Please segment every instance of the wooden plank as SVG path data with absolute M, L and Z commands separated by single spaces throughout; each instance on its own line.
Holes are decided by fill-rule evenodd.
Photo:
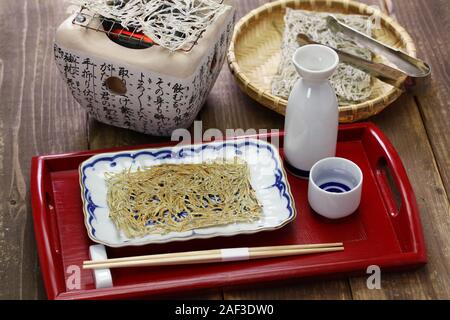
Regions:
M 450 92 L 449 88 L 450 78 L 449 72 L 450 46 L 450 3 L 446 0 L 439 0 L 425 1 L 417 0 L 407 1 L 391 1 L 390 8 L 397 19 L 406 29 L 415 41 L 417 48 L 418 57 L 430 63 L 432 71 L 431 87 L 427 92 L 416 96 L 416 101 L 418 105 L 437 163 L 448 196 L 450 196 L 450 151 L 449 147 L 450 143 Z
M 448 89 L 444 79 L 445 73 L 443 61 L 448 57 L 448 35 L 445 31 L 434 33 L 439 28 L 433 21 L 449 21 L 447 16 L 442 13 L 450 10 L 450 6 L 439 0 L 427 1 L 396 1 L 386 0 L 382 7 L 398 19 L 412 35 L 418 47 L 419 56 L 430 61 L 433 68 L 433 81 L 428 92 L 415 97 L 409 94 L 402 97 L 381 114 L 372 119 L 392 141 L 403 161 L 414 189 L 420 210 L 427 248 L 429 261 L 426 267 L 416 271 L 403 273 L 382 274 L 381 290 L 368 290 L 365 277 L 350 279 L 353 299 L 448 299 L 450 295 L 450 258 L 448 254 L 450 247 L 450 233 L 448 190 L 446 195 L 445 188 L 448 183 L 449 155 L 443 146 L 448 145 L 449 118 L 446 114 L 449 102 Z M 416 15 L 424 10 L 441 13 L 432 18 L 421 20 L 423 15 Z
M 310 280 L 296 281 L 289 284 L 270 284 L 266 286 L 260 286 L 252 288 L 224 289 L 224 300 L 231 300 L 250 299 L 259 300 L 281 300 L 285 299 L 310 300 L 337 300 L 352 299 L 348 281 L 346 279 L 324 280 Z
M 33 155 L 86 149 L 87 143 L 85 113 L 74 103 L 57 72 L 53 59 L 53 40 L 56 27 L 65 15 L 65 3 L 58 1 L 36 1 L 19 0 L 0 2 L 1 39 L 0 55 L 0 174 L 2 185 L 0 192 L 0 299 L 28 299 L 45 297 L 37 257 L 31 213 L 29 187 L 30 160 Z
M 90 118 L 88 121 L 89 143 L 89 149 L 99 149 L 126 146 L 141 145 L 160 142 L 170 140 L 170 138 L 149 136 L 144 134 L 126 129 L 114 127 L 109 125 L 98 122 L 94 119 Z

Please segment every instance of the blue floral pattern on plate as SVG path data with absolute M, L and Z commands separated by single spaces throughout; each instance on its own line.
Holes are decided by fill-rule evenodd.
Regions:
M 294 204 L 283 168 L 281 159 L 276 148 L 265 141 L 249 138 L 191 145 L 98 154 L 83 162 L 80 166 L 80 180 L 85 222 L 89 236 L 93 241 L 113 247 L 118 247 L 130 245 L 143 245 L 153 243 L 161 243 L 211 237 L 253 233 L 266 230 L 272 230 L 282 227 L 294 219 L 296 215 Z M 135 170 L 153 165 L 168 163 L 197 163 L 225 158 L 230 159 L 238 156 L 246 161 L 250 169 L 251 183 L 263 208 L 263 212 L 260 219 L 251 223 L 235 223 L 219 226 L 200 228 L 183 232 L 172 232 L 162 235 L 148 235 L 138 238 L 129 239 L 117 229 L 109 218 L 106 196 L 107 191 L 104 176 L 105 172 L 118 172 L 125 169 Z

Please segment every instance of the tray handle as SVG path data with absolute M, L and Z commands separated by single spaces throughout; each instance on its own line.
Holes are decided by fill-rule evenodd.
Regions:
M 51 241 L 53 245 L 53 249 L 56 253 L 60 255 L 61 253 L 59 236 L 57 219 L 53 196 L 49 191 L 45 191 L 45 205 L 49 221 L 50 234 L 49 234 Z
M 396 217 L 399 213 L 401 207 L 402 209 L 403 200 L 401 195 L 394 180 L 395 179 L 385 157 L 381 157 L 377 163 L 377 167 L 375 172 L 376 180 L 379 186 L 380 191 L 384 202 L 391 217 Z
M 418 209 L 414 193 L 406 172 L 401 160 L 393 146 L 380 130 L 374 125 L 369 122 L 368 127 L 370 134 L 365 135 L 365 143 L 373 171 L 385 206 L 391 218 L 392 225 L 396 231 L 400 247 L 402 251 L 407 252 L 413 251 L 420 256 L 421 262 L 426 262 L 426 252 Z M 406 228 L 407 224 L 410 228 Z
M 59 239 L 57 229 L 56 213 L 51 192 L 49 167 L 48 169 L 43 157 L 35 157 L 32 159 L 30 184 L 31 186 L 31 198 L 34 222 L 35 237 L 38 248 L 41 270 L 48 298 L 52 300 L 65 290 L 65 280 L 63 276 L 65 274 L 61 255 Z

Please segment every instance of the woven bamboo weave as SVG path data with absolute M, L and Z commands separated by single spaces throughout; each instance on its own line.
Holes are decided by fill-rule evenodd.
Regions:
M 416 57 L 416 48 L 409 34 L 394 20 L 377 9 L 351 0 L 282 0 L 268 3 L 252 11 L 242 18 L 236 25 L 231 45 L 228 54 L 228 63 L 231 71 L 234 75 L 241 89 L 253 99 L 265 106 L 279 113 L 284 115 L 287 103 L 285 99 L 272 95 L 271 90 L 272 77 L 276 74 L 280 60 L 282 35 L 284 28 L 284 17 L 286 8 L 353 14 L 361 14 L 375 17 L 374 21 L 379 20 L 381 28 L 374 28 L 373 33 L 374 38 L 388 45 L 402 50 L 412 56 Z M 403 92 L 374 78 L 372 82 L 372 93 L 369 100 L 360 103 L 339 106 L 340 122 L 353 122 L 367 118 L 380 112 L 399 97 Z M 387 63 L 381 56 L 374 56 L 373 61 Z

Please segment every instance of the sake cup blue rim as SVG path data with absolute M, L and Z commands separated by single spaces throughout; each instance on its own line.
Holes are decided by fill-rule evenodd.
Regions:
M 328 157 L 318 161 L 314 164 L 310 170 L 309 179 L 310 183 L 320 192 L 327 196 L 338 197 L 350 194 L 361 188 L 363 181 L 363 174 L 361 168 L 357 164 L 352 161 L 345 158 L 339 157 Z M 330 161 L 338 161 L 343 162 L 348 164 L 352 167 L 355 168 L 358 175 L 357 179 L 358 183 L 348 191 L 344 191 L 339 193 L 327 191 L 322 189 L 316 182 L 314 178 L 314 171 L 322 164 Z

